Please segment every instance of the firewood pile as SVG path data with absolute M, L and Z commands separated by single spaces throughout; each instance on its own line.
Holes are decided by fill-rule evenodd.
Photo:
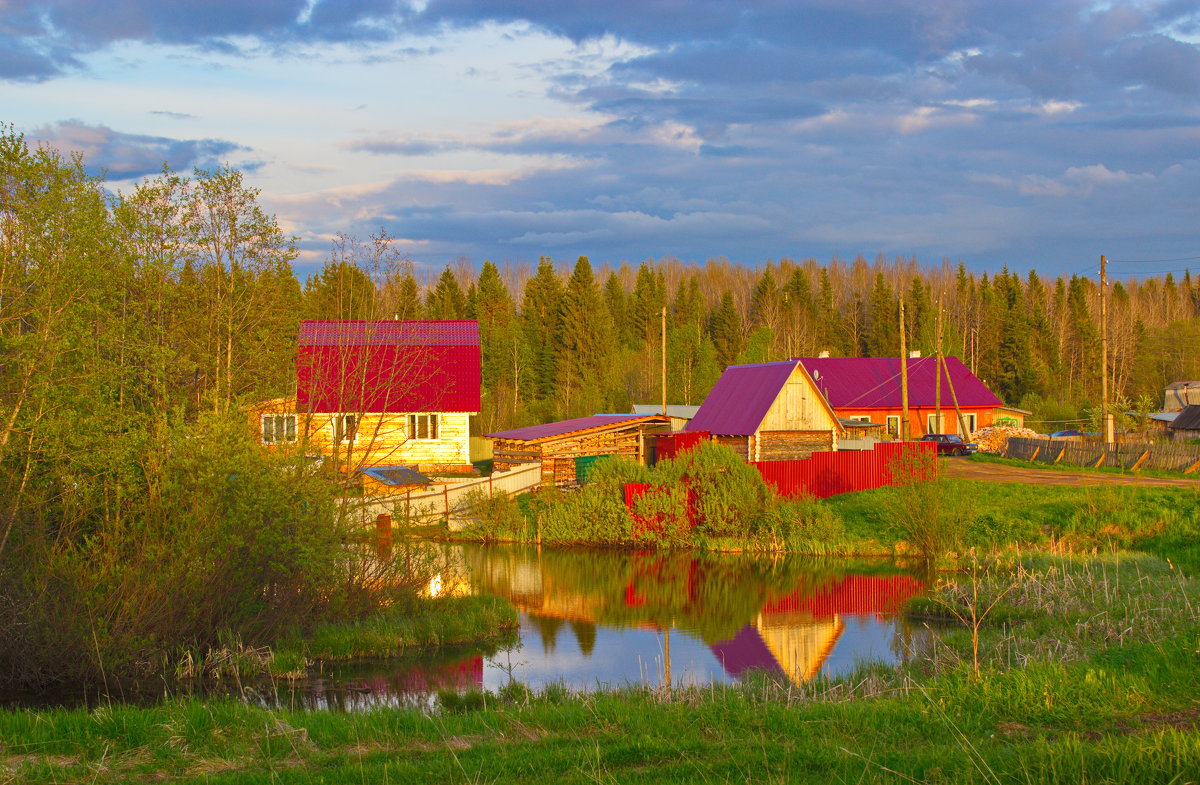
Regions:
M 1006 447 L 1008 439 L 1013 437 L 1024 438 L 1039 438 L 1040 434 L 1028 428 L 1007 426 L 990 426 L 980 430 L 973 434 L 972 441 L 977 444 L 980 452 L 1002 454 Z

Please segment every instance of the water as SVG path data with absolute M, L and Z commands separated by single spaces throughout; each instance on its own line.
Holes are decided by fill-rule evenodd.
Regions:
M 729 684 L 757 670 L 796 684 L 816 677 L 844 675 L 865 663 L 895 663 L 907 659 L 928 642 L 928 629 L 908 622 L 899 614 L 906 600 L 925 591 L 924 579 L 889 562 L 736 555 L 704 555 L 509 546 L 443 546 L 446 568 L 431 583 L 435 594 L 485 592 L 504 596 L 521 611 L 516 641 L 494 648 L 435 652 L 411 658 L 337 667 L 283 695 L 277 691 L 261 697 L 262 702 L 351 710 L 379 705 L 430 705 L 438 690 L 500 690 L 515 680 L 535 690 L 559 684 L 575 691 L 634 686 Z
M 264 705 L 352 712 L 378 706 L 433 706 L 439 691 L 500 690 L 516 681 L 536 690 L 558 684 L 572 690 L 596 690 L 631 686 L 687 686 L 731 683 L 757 671 L 797 684 L 821 675 L 839 676 L 867 663 L 902 662 L 928 644 L 930 632 L 899 614 L 906 601 L 927 588 L 922 576 L 887 561 L 544 548 L 529 546 L 420 544 L 435 551 L 441 568 L 429 587 L 433 595 L 487 592 L 504 597 L 520 610 L 520 627 L 506 640 L 480 647 L 418 652 L 405 658 L 327 665 L 314 677 L 296 683 L 222 684 L 214 688 Z M 42 696 L 14 702 L 26 705 L 92 705 L 109 699 L 103 696 Z M 135 687 L 109 691 L 116 700 L 151 701 L 185 690 L 163 684 L 149 695 Z M 214 685 L 205 685 L 204 694 L 213 695 Z

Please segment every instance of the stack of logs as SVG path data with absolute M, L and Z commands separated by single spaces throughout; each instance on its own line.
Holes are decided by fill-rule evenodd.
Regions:
M 1009 438 L 1015 437 L 1024 438 L 1037 438 L 1042 436 L 1029 428 L 1006 426 L 990 426 L 977 431 L 972 437 L 972 441 L 978 445 L 979 451 L 994 454 L 1003 454 Z

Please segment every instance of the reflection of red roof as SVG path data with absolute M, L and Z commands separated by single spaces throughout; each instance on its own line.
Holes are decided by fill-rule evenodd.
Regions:
M 363 687 L 372 692 L 383 694 L 397 693 L 423 695 L 447 688 L 463 690 L 480 688 L 483 684 L 483 657 L 479 655 L 471 655 L 461 660 L 430 666 L 415 665 L 410 668 L 402 668 L 392 675 L 386 676 L 376 676 L 363 680 Z
M 908 575 L 880 576 L 848 575 L 814 592 L 798 591 L 769 600 L 763 607 L 763 614 L 805 612 L 816 618 L 831 617 L 835 615 L 847 615 L 898 612 L 907 600 L 921 593 L 925 587 L 924 583 Z
M 300 325 L 297 365 L 297 401 L 302 411 L 329 413 L 348 412 L 394 413 L 419 412 L 479 412 L 480 404 L 481 365 L 478 326 L 476 321 L 303 321 Z
M 736 677 L 751 669 L 760 670 L 775 673 L 783 673 L 782 668 L 754 625 L 746 625 L 731 639 L 711 644 L 710 648 L 728 674 Z

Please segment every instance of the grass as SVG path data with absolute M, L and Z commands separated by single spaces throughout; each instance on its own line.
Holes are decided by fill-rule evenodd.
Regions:
M 479 596 L 449 597 L 422 601 L 415 608 L 377 614 L 358 621 L 321 624 L 304 636 L 294 635 L 281 640 L 275 648 L 269 669 L 274 676 L 303 676 L 311 662 L 393 657 L 413 648 L 452 646 L 497 640 L 514 631 L 518 624 L 518 613 L 508 602 L 498 597 L 483 595 Z
M 977 512 L 967 540 L 984 565 L 977 573 L 940 583 L 929 598 L 913 602 L 911 613 L 951 628 L 903 667 L 870 666 L 837 680 L 821 678 L 798 685 L 753 676 L 736 685 L 673 690 L 637 689 L 582 695 L 555 686 L 536 694 L 516 683 L 498 692 L 446 696 L 439 711 L 388 708 L 359 713 L 274 710 L 227 700 L 180 700 L 149 708 L 106 706 L 96 710 L 0 711 L 0 783 L 19 782 L 347 783 L 663 782 L 1180 783 L 1196 781 L 1200 757 L 1200 577 L 1200 494 L 1173 488 L 1050 487 L 949 480 Z M 291 649 L 301 659 L 376 656 L 410 646 L 445 644 L 514 622 L 515 616 L 485 598 L 439 599 L 426 617 L 383 617 L 353 625 L 322 627 Z M 814 502 L 824 512 L 800 511 L 814 543 L 827 536 L 829 548 L 900 548 L 887 518 L 889 488 Z M 993 608 L 978 627 L 980 670 L 974 670 L 972 632 L 954 623 L 973 603 Z

